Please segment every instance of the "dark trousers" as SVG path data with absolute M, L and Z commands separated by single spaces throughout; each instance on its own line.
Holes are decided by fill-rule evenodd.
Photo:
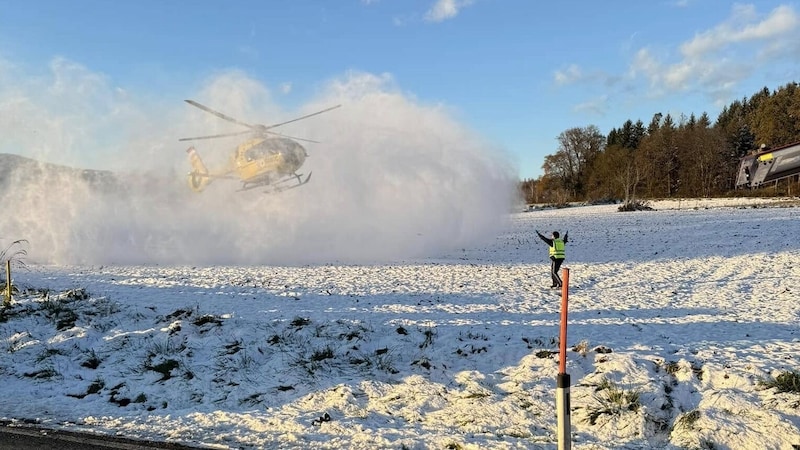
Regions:
M 563 283 L 558 273 L 562 264 L 564 260 L 563 258 L 559 259 L 555 258 L 551 258 L 551 267 L 552 287 L 561 287 Z

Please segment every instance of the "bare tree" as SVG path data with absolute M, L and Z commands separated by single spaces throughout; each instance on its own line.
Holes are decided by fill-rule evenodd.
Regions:
M 575 198 L 585 195 L 591 167 L 595 158 L 602 152 L 605 142 L 605 138 L 596 126 L 591 125 L 583 128 L 571 128 L 561 133 L 558 137 L 559 146 L 557 152 L 553 155 L 548 155 L 545 159 L 544 167 L 545 172 L 559 179 L 562 187 L 568 191 L 571 197 Z

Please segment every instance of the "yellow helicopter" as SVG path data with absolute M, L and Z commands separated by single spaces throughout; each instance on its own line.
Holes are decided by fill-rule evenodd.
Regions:
M 243 131 L 178 139 L 184 141 L 222 138 L 250 134 L 250 139 L 238 145 L 227 166 L 217 171 L 209 171 L 194 146 L 186 149 L 192 169 L 188 175 L 189 187 L 196 192 L 202 192 L 214 179 L 228 179 L 239 180 L 242 184 L 241 190 L 247 190 L 265 186 L 271 187 L 272 191 L 281 191 L 302 186 L 310 181 L 311 171 L 307 176 L 297 173 L 308 155 L 304 147 L 295 141 L 319 142 L 290 136 L 268 130 L 311 117 L 338 108 L 341 104 L 310 114 L 274 125 L 249 124 L 214 110 L 192 100 L 184 100 L 189 104 L 222 119 L 249 128 Z

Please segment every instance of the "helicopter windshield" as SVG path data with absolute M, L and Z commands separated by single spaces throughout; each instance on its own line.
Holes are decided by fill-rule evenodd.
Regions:
M 283 158 L 284 162 L 294 170 L 302 165 L 306 157 L 305 149 L 299 143 L 287 138 L 270 138 L 249 149 L 245 152 L 245 156 L 248 161 L 260 159 L 280 154 Z
M 247 161 L 251 161 L 263 158 L 278 153 L 270 146 L 264 144 L 268 141 L 265 141 L 245 151 L 244 155 Z

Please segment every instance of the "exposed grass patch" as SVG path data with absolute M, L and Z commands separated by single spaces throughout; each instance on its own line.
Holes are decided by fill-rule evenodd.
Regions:
M 256 406 L 263 403 L 263 393 L 255 393 L 238 401 L 240 405 L 252 406 Z
M 11 318 L 15 317 L 19 311 L 14 310 L 13 306 L 8 306 L 4 304 L 0 309 L 0 323 L 5 323 Z
M 71 291 L 66 292 L 68 293 L 56 296 L 49 295 L 49 292 L 45 293 L 41 301 L 41 308 L 44 312 L 46 317 L 54 323 L 58 331 L 62 331 L 73 327 L 78 318 L 77 313 L 68 304 L 68 300 Z
M 360 366 L 366 369 L 375 367 L 373 368 L 392 374 L 399 373 L 394 364 L 395 360 L 394 356 L 390 353 L 388 348 L 380 348 L 375 351 L 373 355 L 363 355 L 355 357 L 351 357 L 349 360 L 349 364 Z M 412 364 L 417 364 L 420 362 L 415 360 Z
M 335 355 L 334 351 L 329 345 L 321 349 L 315 349 L 311 355 L 310 360 L 315 362 L 322 361 L 328 359 L 333 359 Z
M 90 297 L 87 291 L 83 288 L 76 288 L 78 289 L 73 289 L 66 291 L 62 294 L 62 297 L 65 302 L 71 302 L 90 299 Z
M 700 449 L 703 450 L 716 450 L 717 446 L 711 441 L 707 439 L 704 438 L 700 440 Z
M 588 420 L 591 425 L 596 424 L 598 418 L 604 415 L 613 416 L 618 416 L 628 411 L 637 411 L 641 408 L 640 397 L 640 392 L 637 390 L 624 390 L 615 383 L 605 378 L 596 388 L 597 393 L 594 397 L 595 405 L 588 408 Z
M 526 343 L 528 349 L 547 347 L 553 348 L 558 347 L 559 343 L 559 339 L 557 337 L 545 338 L 541 337 L 533 338 L 522 337 L 522 341 Z
M 679 417 L 676 421 L 676 425 L 683 428 L 690 430 L 694 430 L 694 427 L 697 421 L 700 419 L 701 415 L 700 411 L 695 409 L 684 414 Z
M 158 341 L 152 341 L 147 348 L 149 358 L 159 355 L 173 355 L 181 353 L 186 348 L 184 343 L 176 344 L 170 338 L 166 338 Z
M 236 356 L 232 359 L 231 364 L 233 368 L 237 371 L 248 372 L 257 367 L 256 362 L 254 358 L 248 355 L 246 351 L 242 351 L 241 353 L 236 354 Z
M 424 341 L 418 347 L 422 349 L 434 345 L 434 339 L 437 335 L 437 330 L 433 327 L 426 327 L 420 330 L 422 331 L 424 337 Z
M 243 348 L 242 344 L 243 344 L 241 340 L 236 340 L 232 342 L 224 345 L 225 350 L 225 354 L 230 355 L 232 355 L 238 353 Z
M 358 324 L 351 325 L 353 328 L 339 334 L 338 337 L 341 341 L 343 339 L 348 341 L 357 340 L 363 340 L 365 336 L 370 330 L 363 326 Z
M 618 207 L 618 212 L 643 211 L 652 211 L 653 209 L 648 202 L 636 199 L 631 199 L 633 200 L 628 200 Z
M 775 388 L 778 393 L 796 393 L 800 394 L 800 371 L 785 371 L 774 377 L 759 380 L 758 385 L 767 389 Z
M 146 369 L 159 373 L 163 377 L 159 381 L 164 381 L 169 379 L 173 376 L 171 375 L 172 370 L 177 369 L 180 365 L 178 361 L 173 359 L 168 359 L 160 363 L 153 365 L 148 363 L 145 366 Z
M 311 320 L 307 318 L 297 317 L 295 317 L 290 323 L 291 326 L 297 328 L 301 328 L 311 323 Z
M 59 374 L 55 370 L 51 368 L 41 370 L 32 372 L 27 372 L 23 374 L 26 378 L 43 379 L 51 379 L 57 377 Z
M 199 317 L 192 321 L 193 325 L 200 327 L 209 324 L 216 326 L 221 326 L 223 322 L 221 319 L 215 316 L 206 314 Z
M 56 355 L 66 355 L 66 352 L 56 348 L 47 348 L 38 355 L 35 360 L 37 362 L 41 362 L 50 358 Z
M 87 395 L 95 394 L 100 392 L 105 386 L 104 382 L 102 380 L 98 379 L 91 383 L 87 389 Z
M 190 317 L 192 314 L 192 310 L 188 309 L 178 309 L 164 317 L 164 321 L 167 321 L 183 319 Z
M 589 344 L 587 340 L 583 340 L 577 344 L 573 346 L 572 351 L 576 352 L 582 356 L 582 357 L 586 357 L 587 354 L 589 350 Z
M 2 250 L 0 250 L 0 261 L 4 262 L 6 261 L 10 261 L 14 264 L 24 266 L 24 261 L 22 260 L 27 254 L 27 250 L 21 247 L 29 242 L 24 239 L 20 239 L 14 241 Z
M 674 375 L 679 372 L 681 368 L 678 362 L 670 361 L 664 363 L 664 369 L 666 373 L 670 375 Z
M 89 395 L 99 393 L 105 386 L 104 381 L 97 379 L 89 385 L 85 393 L 79 394 L 67 394 L 67 396 L 75 398 L 82 399 Z
M 426 369 L 430 370 L 433 366 L 428 358 L 424 357 L 419 359 L 412 362 L 411 364 L 413 365 L 417 365 Z
M 26 240 L 22 239 L 20 240 L 16 240 L 0 251 L 0 261 L 5 265 L 6 261 L 11 266 L 26 267 L 23 259 L 27 254 L 27 250 L 22 246 L 29 242 Z M 2 286 L 3 298 L 3 307 L 10 307 L 12 299 L 11 297 L 16 293 L 16 290 L 12 283 L 10 292 L 5 282 Z
M 89 355 L 87 359 L 81 363 L 81 366 L 86 368 L 93 369 L 97 369 L 102 361 L 100 359 L 97 355 L 93 349 Z
M 697 378 L 698 380 L 702 381 L 703 379 L 703 367 L 695 363 L 693 363 L 691 367 L 693 373 Z

